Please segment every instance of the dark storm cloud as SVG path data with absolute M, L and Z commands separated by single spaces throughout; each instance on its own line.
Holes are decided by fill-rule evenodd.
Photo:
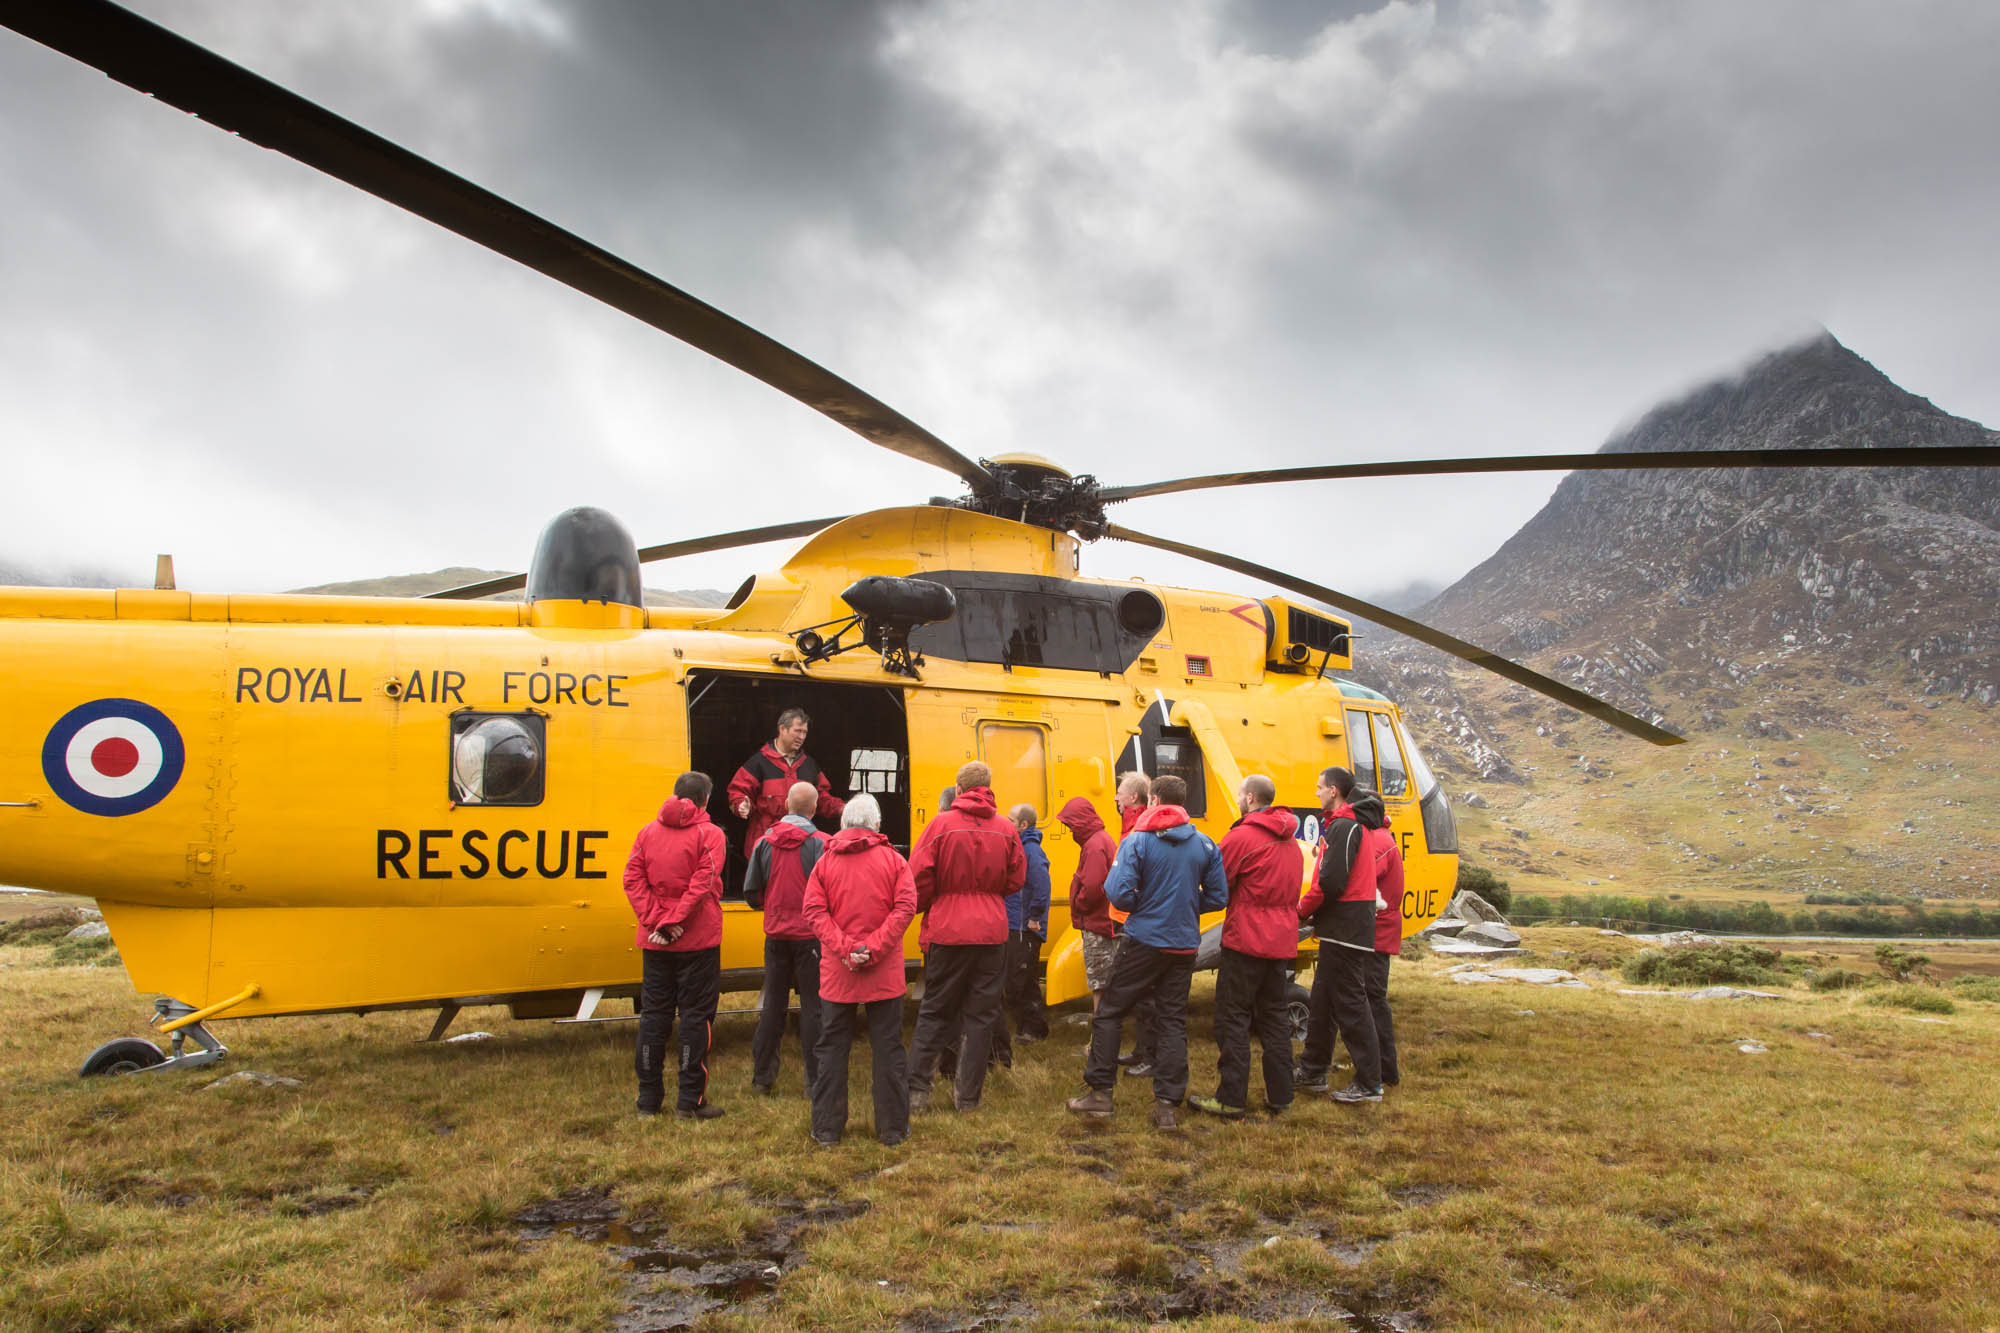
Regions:
M 1987 66 L 2000 23 L 1990 8 L 1779 0 L 1757 5 L 1205 0 L 1131 7 L 1065 3 L 674 5 L 442 0 L 254 6 L 154 1 L 148 14 L 689 289 L 855 380 L 975 456 L 1028 447 L 1119 482 L 1250 464 L 1589 447 L 1664 394 L 1822 324 L 1948 410 L 2000 419 L 1987 320 L 2000 279 L 1985 239 L 2000 199 L 1981 138 L 2000 110 Z M 33 568 L 132 568 L 171 546 L 212 585 L 274 586 L 462 561 L 517 565 L 540 520 L 568 502 L 610 503 L 648 540 L 921 497 L 952 486 L 943 475 L 876 452 L 756 384 L 533 274 L 9 36 L 0 34 L 0 480 L 8 494 L 0 556 Z M 1553 482 L 1531 480 L 1184 496 L 1129 506 L 1120 519 L 1296 565 L 1319 558 L 1330 520 L 1363 560 L 1360 590 L 1458 574 L 1512 532 Z M 1108 549 L 1090 567 L 1215 576 Z

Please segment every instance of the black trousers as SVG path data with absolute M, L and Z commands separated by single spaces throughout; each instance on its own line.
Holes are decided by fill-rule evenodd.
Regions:
M 1221 951 L 1214 1015 L 1214 1034 L 1219 1050 L 1217 1101 L 1228 1107 L 1247 1108 L 1250 1061 L 1250 1038 L 1253 1028 L 1260 1043 L 1266 1105 L 1277 1109 L 1289 1105 L 1293 1098 L 1291 1030 L 1287 996 L 1288 974 L 1296 959 L 1263 959 L 1226 948 Z
M 1308 1036 L 1300 1063 L 1302 1071 L 1317 1077 L 1331 1068 L 1333 1039 L 1336 1031 L 1346 1046 L 1354 1068 L 1354 1082 L 1368 1088 L 1381 1086 L 1380 1052 L 1374 1017 L 1366 991 L 1366 975 L 1375 956 L 1374 950 L 1359 950 L 1322 940 L 1312 989 Z
M 1025 932 L 1010 932 L 1005 954 L 1003 1002 L 992 1029 L 992 1059 L 1011 1067 L 1013 1048 L 1008 1021 L 1011 1016 L 1014 1031 L 1033 1039 L 1045 1038 L 1049 1031 L 1043 1002 L 1038 967 L 1042 936 Z
M 812 1132 L 817 1136 L 837 1138 L 844 1133 L 849 1111 L 849 1063 L 859 1015 L 863 1008 L 871 1047 L 874 1130 L 878 1138 L 899 1137 L 909 1132 L 909 1095 L 907 1059 L 901 1038 L 904 1007 L 903 995 L 861 1004 L 822 1002 L 817 1045 L 811 1057 L 816 1071 L 810 1087 Z
M 1092 1036 L 1084 1082 L 1093 1090 L 1110 1091 L 1117 1077 L 1117 1057 L 1124 1017 L 1145 1000 L 1151 1000 L 1155 1012 L 1154 1097 L 1178 1105 L 1184 1100 L 1187 1091 L 1186 1014 L 1194 953 L 1167 953 L 1126 936 L 1120 944 L 1110 981 L 1102 995 L 1092 1024 Z
M 639 1030 L 635 1062 L 639 1086 L 638 1105 L 642 1111 L 660 1110 L 664 1100 L 663 1064 L 667 1039 L 676 1008 L 679 1014 L 679 1065 L 677 1109 L 690 1110 L 704 1104 L 707 1081 L 706 1061 L 710 1047 L 719 979 L 719 947 L 679 952 L 643 948 Z
M 819 940 L 766 937 L 764 953 L 764 982 L 759 1020 L 752 1039 L 753 1083 L 766 1089 L 775 1083 L 779 1070 L 779 1054 L 792 992 L 799 996 L 799 1029 L 806 1093 L 810 1097 L 818 1061 L 817 1044 L 821 1022 L 819 993 L 820 957 Z
M 1042 971 L 1040 953 L 1045 937 L 1037 932 L 1022 931 L 1010 935 L 1004 1003 L 1018 1033 L 1034 1039 L 1045 1039 L 1049 1033 L 1041 981 Z
M 1365 989 L 1376 1032 L 1379 1054 L 1380 1081 L 1389 1084 L 1400 1083 L 1400 1076 L 1392 1016 L 1388 1001 L 1388 982 L 1393 955 L 1377 951 L 1370 958 L 1365 979 Z
M 941 1054 L 951 1042 L 955 1030 L 963 1030 L 963 1041 L 956 1067 L 955 1101 L 962 1109 L 978 1105 L 992 1049 L 992 1029 L 999 1016 L 1005 976 L 1005 944 L 987 945 L 933 945 L 927 955 L 924 988 L 911 1049 L 909 1083 L 911 1092 L 928 1092 Z
M 1132 1013 L 1135 1028 L 1133 1049 L 1134 1063 L 1150 1063 L 1154 1061 L 1156 1045 L 1156 1016 L 1153 998 L 1149 995 L 1142 999 Z M 1126 938 L 1122 923 L 1116 927 L 1116 938 L 1121 949 Z

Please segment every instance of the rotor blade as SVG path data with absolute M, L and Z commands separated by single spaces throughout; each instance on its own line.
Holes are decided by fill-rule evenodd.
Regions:
M 2000 466 L 2000 446 L 1898 446 L 1894 447 L 1779 450 L 1747 449 L 1562 454 L 1396 461 L 1289 468 L 1199 476 L 1135 485 L 1103 488 L 1100 495 L 1107 502 L 1204 489 L 1295 481 L 1448 474 L 1730 468 L 1902 467 Z
M 1365 601 L 1249 561 L 1110 524 L 1106 534 L 1112 538 L 1170 551 L 1262 580 L 1321 601 L 1408 636 L 1499 675 L 1659 746 L 1682 744 L 1687 738 L 1619 709 L 1591 695 L 1440 630 Z
M 202 119 L 309 165 L 585 293 L 748 373 L 878 445 L 954 473 L 979 490 L 994 484 L 992 475 L 917 424 L 833 373 L 719 310 L 575 235 L 107 0 L 0 0 L 0 23 Z
M 814 534 L 848 516 L 835 516 L 719 534 L 641 548 L 637 554 L 641 564 L 684 556 L 734 548 Z M 513 574 L 426 594 L 429 599 L 473 599 L 526 588 L 527 574 Z

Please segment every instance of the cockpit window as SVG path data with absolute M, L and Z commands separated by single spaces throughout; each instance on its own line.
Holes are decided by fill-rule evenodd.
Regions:
M 1395 727 L 1401 739 L 1404 752 L 1408 759 L 1418 798 L 1428 798 L 1438 785 L 1438 780 L 1428 766 L 1407 730 L 1399 721 Z
M 452 715 L 448 783 L 451 801 L 459 805 L 533 806 L 542 802 L 544 792 L 545 718 L 535 713 L 490 713 L 467 711 Z
M 1391 720 L 1386 714 L 1372 714 L 1375 747 L 1380 781 L 1379 792 L 1386 798 L 1407 798 L 1410 791 L 1409 775 L 1404 763 Z
M 1350 708 L 1346 713 L 1346 725 L 1349 754 L 1349 768 L 1358 785 L 1374 791 L 1377 783 L 1374 749 L 1368 712 Z

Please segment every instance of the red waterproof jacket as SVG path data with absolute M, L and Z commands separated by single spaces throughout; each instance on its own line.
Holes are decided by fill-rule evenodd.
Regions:
M 1026 857 L 1013 822 L 997 813 L 992 790 L 979 786 L 959 792 L 950 808 L 931 820 L 913 851 L 910 864 L 924 921 L 920 946 L 1005 944 L 1009 933 L 1005 898 L 1023 887 L 1026 874 Z
M 1079 862 L 1070 887 L 1070 918 L 1075 929 L 1108 938 L 1114 936 L 1114 926 L 1103 884 L 1115 857 L 1116 846 L 1108 834 L 1097 810 L 1085 797 L 1075 797 L 1068 801 L 1057 815 L 1080 846 Z
M 1376 914 L 1375 951 L 1389 954 L 1399 954 L 1401 950 L 1402 930 L 1402 908 L 1404 893 L 1404 864 L 1399 840 L 1385 822 L 1382 828 L 1368 831 L 1369 847 L 1376 863 L 1380 895 L 1386 900 L 1386 906 Z
M 917 895 L 910 866 L 882 833 L 860 827 L 845 830 L 831 839 L 805 884 L 802 915 L 821 944 L 820 998 L 829 1002 L 854 1003 L 893 999 L 907 990 L 902 939 L 917 909 Z M 873 961 L 859 969 L 849 969 L 846 960 L 854 951 L 866 947 Z
M 673 796 L 663 806 L 657 818 L 639 830 L 624 874 L 624 887 L 637 919 L 636 942 L 640 948 L 682 952 L 716 947 L 720 945 L 722 873 L 726 855 L 726 839 L 704 810 L 683 798 Z M 684 933 L 672 943 L 661 947 L 648 942 L 650 933 L 682 925 Z
M 789 760 L 767 743 L 737 771 L 726 789 L 726 806 L 733 811 L 740 799 L 752 802 L 743 850 L 747 858 L 767 830 L 786 815 L 786 798 L 791 787 L 800 781 L 816 785 L 820 794 L 815 818 L 837 818 L 844 810 L 845 802 L 831 794 L 831 785 L 815 761 L 802 751 Z
M 773 825 L 753 851 L 745 882 L 745 900 L 762 911 L 766 935 L 778 939 L 801 940 L 814 938 L 800 911 L 809 870 L 824 851 L 827 836 L 786 818 Z
M 1140 819 L 1152 808 L 1144 803 L 1134 806 L 1118 808 L 1121 824 L 1120 842 L 1129 837 Z M 1109 905 L 1107 899 L 1107 912 L 1114 925 L 1114 930 L 1128 920 L 1130 914 L 1114 905 Z
M 1230 890 L 1221 940 L 1222 947 L 1259 958 L 1291 958 L 1297 955 L 1300 892 L 1304 873 L 1304 856 L 1295 840 L 1299 820 L 1289 809 L 1273 806 L 1242 816 L 1222 841 L 1219 848 Z

